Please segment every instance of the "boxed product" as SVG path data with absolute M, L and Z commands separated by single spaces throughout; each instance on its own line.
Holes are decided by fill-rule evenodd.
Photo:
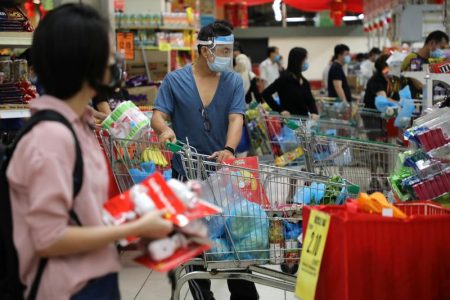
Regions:
M 202 188 L 200 184 L 196 182 L 183 183 L 173 179 L 165 181 L 161 174 L 156 173 L 134 186 L 130 190 L 111 199 L 104 204 L 103 217 L 105 224 L 115 226 L 134 220 L 151 211 L 164 209 L 168 211 L 165 217 L 175 225 L 175 233 L 169 237 L 154 241 L 141 241 L 144 254 L 135 260 L 144 265 L 159 271 L 167 271 L 210 248 L 210 244 L 207 238 L 207 228 L 199 219 L 222 212 L 220 208 L 202 200 L 199 197 Z M 119 242 L 123 246 L 139 241 L 138 237 L 130 237 Z

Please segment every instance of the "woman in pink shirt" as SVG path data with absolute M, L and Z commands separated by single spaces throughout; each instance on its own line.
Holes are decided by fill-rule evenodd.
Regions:
M 107 198 L 108 182 L 107 165 L 92 131 L 92 117 L 87 109 L 88 104 L 95 95 L 109 87 L 113 76 L 111 67 L 115 64 L 108 23 L 93 9 L 85 5 L 68 4 L 51 11 L 40 24 L 34 35 L 32 54 L 37 75 L 47 95 L 31 104 L 32 112 L 48 109 L 58 112 L 70 122 L 80 143 L 84 167 L 82 188 L 74 200 L 72 175 L 75 163 L 75 140 L 69 129 L 61 123 L 46 121 L 39 123 L 19 142 L 7 170 L 13 218 L 14 242 L 18 253 L 20 279 L 26 287 L 24 296 L 28 298 L 31 286 L 35 278 L 40 259 L 45 256 L 48 260 L 40 281 L 36 299 L 45 300 L 120 299 L 117 277 L 120 262 L 113 242 L 128 236 L 140 236 L 152 239 L 166 237 L 172 230 L 172 224 L 162 218 L 163 212 L 150 213 L 133 222 L 118 227 L 105 227 L 102 222 L 102 204 Z M 68 215 L 70 210 L 76 211 L 82 226 L 77 226 Z

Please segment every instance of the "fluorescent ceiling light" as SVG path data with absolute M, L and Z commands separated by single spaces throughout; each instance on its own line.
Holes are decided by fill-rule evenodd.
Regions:
M 306 18 L 304 17 L 289 17 L 291 18 L 286 18 L 286 21 L 289 22 L 305 22 L 306 20 Z
M 344 16 L 343 19 L 345 21 L 357 21 L 358 19 L 358 17 L 356 16 Z
M 360 14 L 359 16 L 358 14 L 358 19 L 361 20 L 365 19 L 364 18 L 364 14 Z
M 272 6 L 274 13 L 276 22 L 277 21 L 281 21 L 282 19 L 281 4 L 281 0 L 274 0 L 274 2 Z

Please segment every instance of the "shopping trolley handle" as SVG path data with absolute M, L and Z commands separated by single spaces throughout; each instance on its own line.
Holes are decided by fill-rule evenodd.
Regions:
M 181 152 L 179 151 L 183 150 L 184 145 L 185 144 L 179 141 L 174 142 L 176 143 L 169 142 L 165 143 L 167 144 L 165 145 L 168 150 L 174 153 Z

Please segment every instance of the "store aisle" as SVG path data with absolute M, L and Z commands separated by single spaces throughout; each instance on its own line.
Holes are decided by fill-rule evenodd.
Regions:
M 133 300 L 170 299 L 170 286 L 166 275 L 158 272 L 154 272 L 133 262 L 132 258 L 137 256 L 137 252 L 128 251 L 122 255 L 121 260 L 123 267 L 119 277 L 120 289 L 123 300 Z M 260 300 L 272 300 L 277 299 L 292 300 L 296 299 L 293 293 L 289 293 L 268 287 L 257 285 L 257 288 L 260 295 Z M 226 281 L 222 280 L 212 280 L 212 290 L 214 291 L 216 300 L 229 300 L 229 292 L 227 286 Z M 182 299 L 187 300 L 193 299 L 186 286 L 182 291 Z

